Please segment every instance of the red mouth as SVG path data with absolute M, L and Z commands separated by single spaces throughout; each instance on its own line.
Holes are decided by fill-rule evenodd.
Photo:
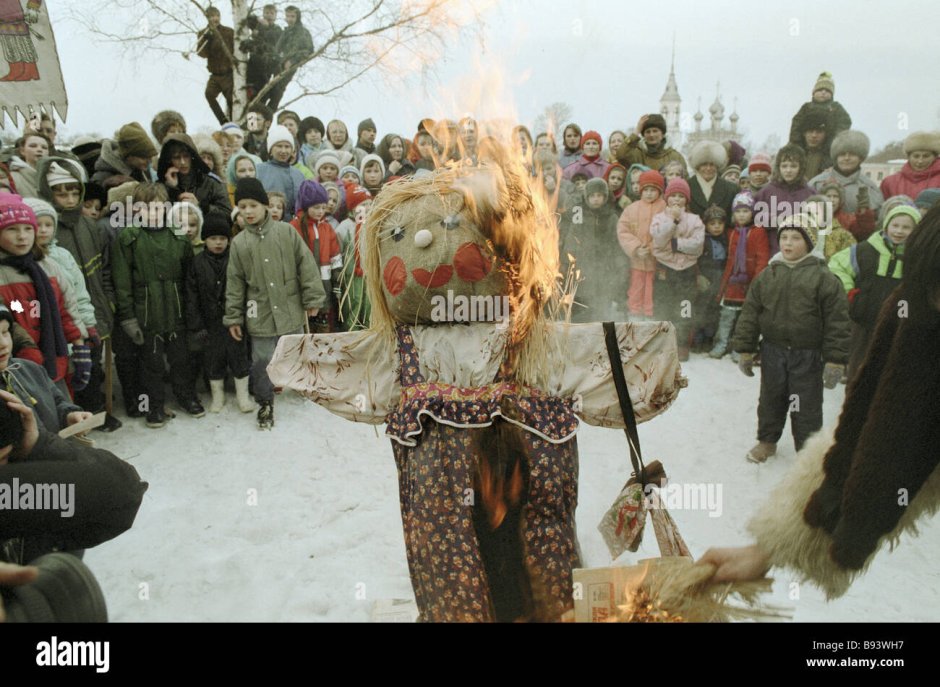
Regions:
M 416 269 L 412 271 L 412 275 L 418 284 L 426 288 L 435 288 L 445 285 L 451 278 L 455 269 L 450 265 L 440 265 L 431 272 L 424 269 Z

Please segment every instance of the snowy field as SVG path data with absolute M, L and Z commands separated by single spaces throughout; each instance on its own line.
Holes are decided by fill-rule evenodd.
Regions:
M 177 417 L 161 430 L 146 429 L 142 420 L 125 420 L 125 427 L 111 435 L 94 433 L 95 442 L 131 462 L 150 485 L 133 530 L 87 553 L 85 559 L 102 584 L 113 621 L 368 621 L 375 599 L 413 598 L 403 544 L 394 461 L 383 428 L 347 422 L 290 393 L 276 400 L 276 427 L 271 433 L 257 430 L 254 415 L 237 413 L 231 394 L 223 414 L 194 420 L 176 409 Z M 711 546 L 746 544 L 745 521 L 793 462 L 794 452 L 788 426 L 775 458 L 758 467 L 743 458 L 754 442 L 759 376 L 745 378 L 727 358 L 719 362 L 697 354 L 682 367 L 690 383 L 667 413 L 639 427 L 646 461 L 662 460 L 673 482 L 721 484 L 721 516 L 711 518 L 707 510 L 670 511 L 696 558 Z M 895 552 L 883 551 L 870 570 L 843 598 L 828 604 L 820 591 L 808 585 L 799 586 L 794 600 L 790 577 L 778 576 L 770 603 L 791 606 L 795 621 L 940 621 L 940 575 L 936 563 L 940 540 L 940 522 L 925 522 L 919 539 L 906 538 Z M 578 529 L 586 567 L 610 565 L 606 547 L 596 526 L 631 472 L 624 432 L 583 425 L 578 439 L 581 463 Z M 846 387 L 825 392 L 824 422 L 835 423 Z M 659 554 L 649 523 L 641 551 L 618 558 L 618 565 Z

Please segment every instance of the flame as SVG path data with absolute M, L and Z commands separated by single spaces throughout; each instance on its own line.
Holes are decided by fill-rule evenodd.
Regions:
M 479 486 L 482 501 L 488 516 L 488 522 L 493 530 L 497 529 L 503 521 L 510 507 L 518 506 L 522 494 L 523 480 L 520 461 L 516 462 L 508 482 L 504 474 L 494 473 L 489 460 L 483 457 L 480 461 L 480 482 Z

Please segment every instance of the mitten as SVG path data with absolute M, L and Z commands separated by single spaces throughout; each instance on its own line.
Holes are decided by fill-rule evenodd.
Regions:
M 742 373 L 749 377 L 755 376 L 753 371 L 755 354 L 753 353 L 740 353 L 739 358 L 738 367 Z
M 135 345 L 143 345 L 145 339 L 144 334 L 136 318 L 132 318 L 121 322 L 121 327 Z
M 870 208 L 870 201 L 869 190 L 867 186 L 861 185 L 857 193 L 857 211 L 862 211 Z
M 699 274 L 696 279 L 696 283 L 698 291 L 702 293 L 707 292 L 711 285 L 711 283 L 709 279 L 703 275 Z
M 101 345 L 101 340 L 100 336 L 95 327 L 87 327 L 88 335 L 87 339 L 90 341 L 92 346 L 97 347 Z
M 75 391 L 80 391 L 87 387 L 91 377 L 92 367 L 92 363 L 91 350 L 89 346 L 82 344 L 73 344 L 72 349 L 72 362 L 74 369 L 74 374 L 72 380 L 72 386 Z
M 841 364 L 831 363 L 826 363 L 824 367 L 823 376 L 823 383 L 825 388 L 830 389 L 834 389 L 839 383 L 845 371 L 845 366 Z

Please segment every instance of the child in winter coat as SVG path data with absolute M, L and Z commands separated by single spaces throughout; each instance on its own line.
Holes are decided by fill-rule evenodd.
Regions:
M 831 146 L 831 157 L 833 165 L 810 180 L 808 184 L 824 194 L 823 185 L 834 182 L 840 185 L 844 193 L 842 209 L 849 213 L 861 212 L 866 209 L 877 212 L 883 203 L 884 199 L 878 185 L 863 173 L 861 167 L 869 155 L 870 147 L 870 140 L 863 132 L 847 130 L 840 133 L 833 139 Z M 852 231 L 850 227 L 843 221 L 843 226 Z
M 169 196 L 160 184 L 141 184 L 134 193 L 134 203 L 148 204 L 147 216 L 140 226 L 128 226 L 121 231 L 115 243 L 113 274 L 117 297 L 116 314 L 121 327 L 134 344 L 142 347 L 140 382 L 146 396 L 146 425 L 151 428 L 165 427 L 169 413 L 165 409 L 165 373 L 168 362 L 170 380 L 177 402 L 186 412 L 195 417 L 206 415 L 193 388 L 187 353 L 185 310 L 185 278 L 193 258 L 193 250 L 188 237 L 175 235 L 163 210 Z
M 775 254 L 779 248 L 776 243 L 777 229 L 781 221 L 793 215 L 799 214 L 804 210 L 802 203 L 816 192 L 805 182 L 806 159 L 804 150 L 799 146 L 788 144 L 780 149 L 774 163 L 774 171 L 770 183 L 754 194 L 754 201 L 755 224 L 767 228 L 771 254 Z
M 269 201 L 269 209 L 271 217 L 274 221 L 283 221 L 287 213 L 286 210 L 286 197 L 283 193 L 276 191 L 272 191 L 267 193 Z
M 841 183 L 833 179 L 822 181 L 819 187 L 819 193 L 825 197 L 831 205 L 833 216 L 840 226 L 851 234 L 855 242 L 865 241 L 875 230 L 876 222 L 876 213 L 874 209 L 858 204 L 855 212 L 849 212 L 844 205 L 845 195 L 845 190 Z
M 813 235 L 812 230 L 808 229 L 815 244 L 814 252 L 828 262 L 832 256 L 855 243 L 855 239 L 839 222 L 838 218 L 833 214 L 829 200 L 826 196 L 818 194 L 807 199 L 808 210 L 813 213 L 819 228 L 817 234 Z
M 885 199 L 899 195 L 905 195 L 915 199 L 926 188 L 940 188 L 940 132 L 920 132 L 911 133 L 904 141 L 903 149 L 907 161 L 900 171 L 885 178 L 881 184 L 881 190 Z
M 851 128 L 851 118 L 843 106 L 834 100 L 834 82 L 831 72 L 821 72 L 813 88 L 811 101 L 804 103 L 798 112 L 792 119 L 789 142 L 796 145 L 802 145 L 802 134 L 807 128 L 805 120 L 815 112 L 822 112 L 825 118 L 825 129 L 828 133 L 830 141 L 841 132 Z
M 619 217 L 617 231 L 618 239 L 623 250 L 630 259 L 631 269 L 628 296 L 628 307 L 631 317 L 635 319 L 652 319 L 654 310 L 653 291 L 653 283 L 655 271 L 655 261 L 652 255 L 652 240 L 650 234 L 650 228 L 653 218 L 665 209 L 666 204 L 662 196 L 665 184 L 662 175 L 653 169 L 641 173 L 638 183 L 641 189 L 639 199 L 628 206 Z
M 38 360 L 54 382 L 58 383 L 63 393 L 70 394 L 64 382 L 69 364 L 68 344 L 72 344 L 72 362 L 75 369 L 76 381 L 87 383 L 91 365 L 87 330 L 81 319 L 72 287 L 65 271 L 54 260 L 38 258 L 35 251 L 36 218 L 31 208 L 25 204 L 20 196 L 0 193 L 0 297 L 14 315 L 16 322 L 23 327 L 38 347 Z
M 235 154 L 229 159 L 226 171 L 227 188 L 230 202 L 234 208 L 234 189 L 238 179 L 243 178 L 257 178 L 257 168 L 262 162 L 261 158 L 246 152 Z
M 585 184 L 585 203 L 575 206 L 563 216 L 560 228 L 560 254 L 562 258 L 562 274 L 568 274 L 571 265 L 566 264 L 569 255 L 574 258 L 574 266 L 580 273 L 581 279 L 577 286 L 571 316 L 571 322 L 589 322 L 622 321 L 626 316 L 626 294 L 629 282 L 629 262 L 617 244 L 617 213 L 609 206 L 607 183 L 601 178 L 593 178 Z
M 305 318 L 316 316 L 321 308 L 327 306 L 327 298 L 313 255 L 296 230 L 289 225 L 272 219 L 267 207 L 269 200 L 261 182 L 256 179 L 240 179 L 236 188 L 236 202 L 246 227 L 232 241 L 227 272 L 226 305 L 223 323 L 236 341 L 242 341 L 246 333 L 251 336 L 252 373 L 254 395 L 259 404 L 258 423 L 260 428 L 268 429 L 274 426 L 273 398 L 274 390 L 266 370 L 281 335 L 303 333 Z
M 341 274 L 340 308 L 343 330 L 352 331 L 368 328 L 371 320 L 371 311 L 360 256 L 360 238 L 372 204 L 372 197 L 364 187 L 357 184 L 345 184 L 346 203 L 349 209 L 349 215 L 339 227 L 338 236 L 341 242 L 343 258 L 343 268 Z
M 187 326 L 191 338 L 200 344 L 205 352 L 205 365 L 212 397 L 209 412 L 220 413 L 225 403 L 224 385 L 226 373 L 230 371 L 234 379 L 238 408 L 243 413 L 253 412 L 255 406 L 248 393 L 250 367 L 246 340 L 236 341 L 222 323 L 225 307 L 226 275 L 229 259 L 229 244 L 231 237 L 231 223 L 228 216 L 213 212 L 206 219 L 201 233 L 207 249 L 194 258 L 187 275 L 186 287 L 187 297 Z
M 293 214 L 295 210 L 295 199 L 300 186 L 305 180 L 303 173 L 291 165 L 294 153 L 294 138 L 288 130 L 282 125 L 276 125 L 271 127 L 268 134 L 269 160 L 258 166 L 257 177 L 266 191 L 277 191 L 284 194 L 286 199 L 285 216 Z
M 716 205 L 712 205 L 703 212 L 702 218 L 705 225 L 705 235 L 702 254 L 698 261 L 697 293 L 693 309 L 694 314 L 693 325 L 692 348 L 693 352 L 703 352 L 712 348 L 720 317 L 720 307 L 718 299 L 722 275 L 726 265 L 728 252 L 727 217 L 724 210 Z
M 13 358 L 14 346 L 11 330 L 14 326 L 14 318 L 12 312 L 4 305 L 0 305 L 0 388 L 18 397 L 25 405 L 33 410 L 39 424 L 51 433 L 56 433 L 68 426 L 89 418 L 92 414 L 84 411 L 74 403 L 55 385 L 41 366 L 29 360 Z
M 695 297 L 697 271 L 696 264 L 703 251 L 705 229 L 701 218 L 686 210 L 691 198 L 691 193 L 688 183 L 683 179 L 676 178 L 668 184 L 665 191 L 666 208 L 653 218 L 650 228 L 653 256 L 656 260 L 656 275 L 654 279 L 654 295 L 655 317 L 660 320 L 671 320 L 676 327 L 680 361 L 688 360 L 690 343 L 691 321 L 688 313 L 684 312 Z
M 730 236 L 728 248 L 728 258 L 721 280 L 718 297 L 721 305 L 721 311 L 718 328 L 713 347 L 709 354 L 711 358 L 720 359 L 728 352 L 731 337 L 737 319 L 746 297 L 749 284 L 765 269 L 770 258 L 769 244 L 765 229 L 753 225 L 753 197 L 746 191 L 737 195 L 733 202 L 733 226 Z
M 829 267 L 841 281 L 849 301 L 849 315 L 854 323 L 849 361 L 848 375 L 852 376 L 863 359 L 883 305 L 902 278 L 905 243 L 921 218 L 918 209 L 905 205 L 899 205 L 888 212 L 885 218 L 885 229 L 872 235 L 864 242 L 853 245 L 836 254 L 830 261 Z
M 740 354 L 739 367 L 745 375 L 752 376 L 755 356 L 760 341 L 761 379 L 757 434 L 758 442 L 746 456 L 749 461 L 760 464 L 774 454 L 789 412 L 795 447 L 798 452 L 809 437 L 822 428 L 823 387 L 834 389 L 843 375 L 848 354 L 849 336 L 848 303 L 839 280 L 813 252 L 813 243 L 806 228 L 814 226 L 815 220 L 806 215 L 795 215 L 783 221 L 779 230 L 780 252 L 773 257 L 768 266 L 750 285 L 734 334 L 733 349 Z
M 74 294 L 79 315 L 91 339 L 96 329 L 95 310 L 85 285 L 85 280 L 80 268 L 71 254 L 56 243 L 58 216 L 52 205 L 38 198 L 26 198 L 23 203 L 32 208 L 37 220 L 36 241 L 37 256 L 41 254 L 57 263 L 67 275 Z
M 310 323 L 311 333 L 328 333 L 337 331 L 339 279 L 343 264 L 343 256 L 340 244 L 331 224 L 325 219 L 329 200 L 327 191 L 320 183 L 307 180 L 301 186 L 298 197 L 299 210 L 290 223 L 303 239 L 317 263 L 327 300 L 327 304 Z
M 383 186 L 386 172 L 384 163 L 379 155 L 371 154 L 365 156 L 360 167 L 360 173 L 362 180 L 362 184 L 369 192 L 373 197 L 378 194 Z
M 205 249 L 201 236 L 204 220 L 203 214 L 197 205 L 190 202 L 180 202 L 174 204 L 171 209 L 169 215 L 170 226 L 176 235 L 185 237 L 191 244 L 194 256 L 199 254 Z
M 614 163 L 608 169 L 604 177 L 607 182 L 610 195 L 609 202 L 618 213 L 631 203 L 631 198 L 626 192 L 626 183 L 627 171 L 620 163 Z
M 752 196 L 756 196 L 769 182 L 773 171 L 773 167 L 770 154 L 763 152 L 757 152 L 751 158 L 748 166 L 742 173 L 740 181 L 742 188 L 749 190 Z
M 42 160 L 40 166 L 40 196 L 52 205 L 57 215 L 54 240 L 53 257 L 60 256 L 62 248 L 69 253 L 77 264 L 94 311 L 94 326 L 88 331 L 91 348 L 91 375 L 86 384 L 74 387 L 76 403 L 95 414 L 106 409 L 104 389 L 105 373 L 101 363 L 104 344 L 111 336 L 114 323 L 114 289 L 111 274 L 111 244 L 109 235 L 96 221 L 84 215 L 83 206 L 86 172 L 81 164 L 69 159 L 52 157 Z M 117 419 L 108 415 L 102 430 L 113 431 L 122 425 Z M 91 318 L 82 317 L 87 326 Z

